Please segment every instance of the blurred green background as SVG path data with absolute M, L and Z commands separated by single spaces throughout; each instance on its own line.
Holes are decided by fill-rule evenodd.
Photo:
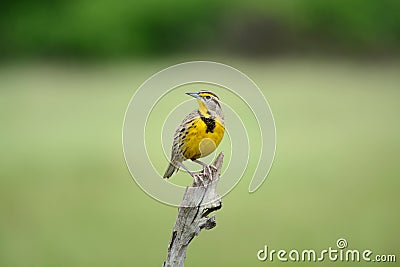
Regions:
M 346 238 L 351 249 L 370 249 L 376 254 L 394 254 L 400 258 L 399 169 L 400 63 L 399 59 L 400 31 L 400 1 L 390 1 L 259 1 L 147 1 L 143 2 L 98 0 L 42 1 L 3 1 L 0 10 L 0 146 L 1 150 L 0 171 L 0 266 L 160 266 L 164 259 L 177 210 L 150 199 L 134 182 L 126 169 L 122 152 L 121 133 L 124 112 L 134 91 L 152 74 L 174 64 L 191 60 L 219 61 L 239 69 L 251 77 L 262 89 L 273 111 L 277 129 L 277 149 L 274 164 L 266 181 L 254 195 L 246 192 L 251 177 L 244 177 L 237 187 L 223 199 L 223 208 L 217 214 L 217 227 L 198 236 L 189 247 L 186 266 L 245 266 L 280 265 L 279 261 L 259 263 L 255 254 L 266 245 L 274 249 L 323 249 L 334 247 L 338 238 Z M 325 265 L 340 266 L 346 263 L 326 261 Z M 296 263 L 301 267 L 317 263 Z M 396 265 L 375 263 L 374 266 Z

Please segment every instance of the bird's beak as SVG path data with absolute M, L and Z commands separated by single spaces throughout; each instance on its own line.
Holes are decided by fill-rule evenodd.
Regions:
M 200 97 L 198 93 L 191 92 L 187 92 L 186 94 L 195 98 L 199 99 Z

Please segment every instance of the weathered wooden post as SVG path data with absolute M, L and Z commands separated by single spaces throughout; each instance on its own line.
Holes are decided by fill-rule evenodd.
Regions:
M 218 210 L 222 207 L 222 202 L 220 197 L 216 192 L 216 187 L 219 181 L 224 155 L 222 151 L 215 160 L 213 165 L 216 169 L 211 168 L 211 179 L 206 175 L 202 175 L 202 177 L 206 186 L 200 185 L 193 183 L 192 187 L 187 187 L 181 203 L 178 209 L 178 214 L 172 233 L 165 262 L 163 263 L 163 267 L 183 267 L 188 246 L 195 236 L 199 234 L 202 229 L 209 230 L 216 226 L 216 222 L 215 215 L 208 217 L 211 212 Z

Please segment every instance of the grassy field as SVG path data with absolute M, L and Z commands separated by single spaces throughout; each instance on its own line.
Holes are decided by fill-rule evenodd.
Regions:
M 198 236 L 189 247 L 186 266 L 256 266 L 285 264 L 278 261 L 260 263 L 255 254 L 266 245 L 273 249 L 311 249 L 320 250 L 335 247 L 337 238 L 346 238 L 351 249 L 369 249 L 378 254 L 396 254 L 399 262 L 400 236 L 399 188 L 400 114 L 400 63 L 372 63 L 344 61 L 328 59 L 279 59 L 253 62 L 232 59 L 225 62 L 246 73 L 261 87 L 268 100 L 274 115 L 277 129 L 277 148 L 274 164 L 266 181 L 254 195 L 246 192 L 251 177 L 244 177 L 237 187 L 223 199 L 223 209 L 217 213 L 217 228 Z M 161 62 L 130 62 L 110 64 L 85 65 L 38 63 L 14 63 L 0 66 L 0 145 L 1 149 L 0 172 L 0 266 L 60 266 L 161 266 L 166 254 L 167 246 L 177 211 L 150 198 L 135 184 L 126 168 L 122 151 L 121 132 L 125 109 L 136 88 L 151 75 L 167 66 L 180 62 L 165 60 Z M 299 266 L 317 266 L 318 263 L 298 263 Z M 333 266 L 345 265 L 345 262 L 328 263 Z M 373 266 L 395 266 L 377 263 Z

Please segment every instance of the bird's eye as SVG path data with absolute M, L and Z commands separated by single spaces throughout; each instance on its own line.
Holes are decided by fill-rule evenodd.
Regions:
M 205 96 L 205 99 L 209 100 L 211 97 L 209 96 Z

